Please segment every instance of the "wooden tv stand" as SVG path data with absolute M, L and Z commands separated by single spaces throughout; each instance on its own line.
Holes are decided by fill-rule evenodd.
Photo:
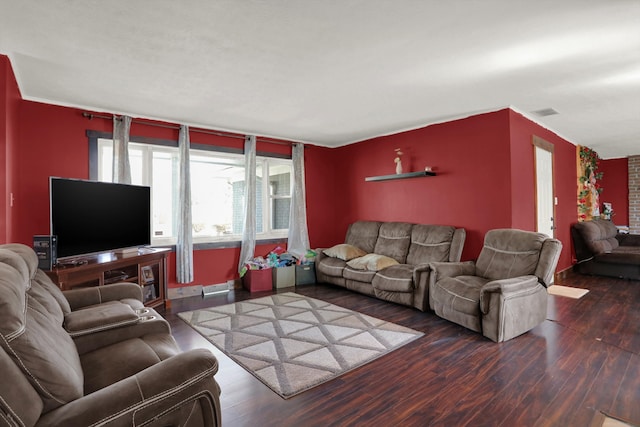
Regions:
M 68 290 L 81 287 L 99 286 L 123 281 L 139 284 L 143 289 L 143 301 L 146 306 L 155 307 L 165 304 L 167 284 L 167 260 L 171 249 L 164 249 L 145 248 L 131 253 L 108 252 L 78 257 L 72 259 L 61 261 L 51 270 L 45 273 L 63 290 Z

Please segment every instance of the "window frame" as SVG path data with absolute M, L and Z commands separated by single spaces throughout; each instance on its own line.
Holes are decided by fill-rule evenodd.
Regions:
M 113 139 L 113 133 L 90 130 L 87 130 L 89 149 L 89 179 L 97 181 L 99 177 L 99 139 Z M 194 249 L 232 248 L 241 246 L 241 239 L 236 234 L 226 238 L 212 239 L 194 236 Z M 256 244 L 279 244 L 287 242 L 288 229 L 281 229 L 266 233 L 260 233 L 256 235 Z M 291 155 L 258 151 L 256 156 L 265 160 L 269 163 L 270 158 L 274 160 L 276 164 L 281 163 L 291 162 L 290 196 L 284 196 L 291 199 L 293 195 L 293 167 Z M 130 143 L 143 144 L 173 148 L 178 148 L 178 141 L 131 135 Z M 244 155 L 244 149 L 238 148 L 202 144 L 191 142 L 191 149 L 227 154 Z M 151 236 L 152 246 L 175 247 L 175 237 L 167 238 L 155 238 Z M 267 210 L 271 210 L 270 204 L 273 199 L 268 190 L 268 179 L 263 179 L 263 205 Z M 270 225 L 271 214 L 263 215 L 263 228 Z M 262 174 L 268 178 L 268 170 Z

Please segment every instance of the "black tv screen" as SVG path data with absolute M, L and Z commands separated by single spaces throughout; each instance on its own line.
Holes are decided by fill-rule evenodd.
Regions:
M 150 245 L 151 228 L 150 201 L 151 196 L 149 187 L 81 180 L 50 177 L 50 210 L 51 234 L 57 236 L 57 257 L 62 258 L 107 251 Z

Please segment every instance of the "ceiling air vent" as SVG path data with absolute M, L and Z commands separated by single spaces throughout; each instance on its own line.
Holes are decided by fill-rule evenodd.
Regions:
M 542 117 L 547 116 L 549 116 L 559 114 L 559 112 L 552 108 L 546 108 L 534 111 L 532 113 Z

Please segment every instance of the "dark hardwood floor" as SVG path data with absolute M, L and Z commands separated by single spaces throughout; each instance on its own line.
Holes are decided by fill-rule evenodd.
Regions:
M 548 319 L 532 331 L 507 342 L 498 344 L 434 315 L 372 298 L 330 285 L 313 285 L 284 289 L 278 292 L 293 291 L 422 331 L 425 336 L 373 362 L 287 400 L 283 399 L 226 356 L 175 315 L 180 312 L 268 295 L 264 292 L 251 294 L 243 290 L 236 290 L 226 295 L 206 298 L 196 297 L 173 300 L 171 309 L 162 312 L 171 324 L 174 337 L 182 349 L 209 348 L 218 358 L 220 365 L 216 378 L 221 387 L 222 420 L 224 426 L 350 426 L 358 425 L 409 426 L 589 426 L 602 412 L 640 426 L 640 282 L 570 275 L 562 285 L 589 289 L 590 293 L 578 300 L 562 297 L 549 296 Z

